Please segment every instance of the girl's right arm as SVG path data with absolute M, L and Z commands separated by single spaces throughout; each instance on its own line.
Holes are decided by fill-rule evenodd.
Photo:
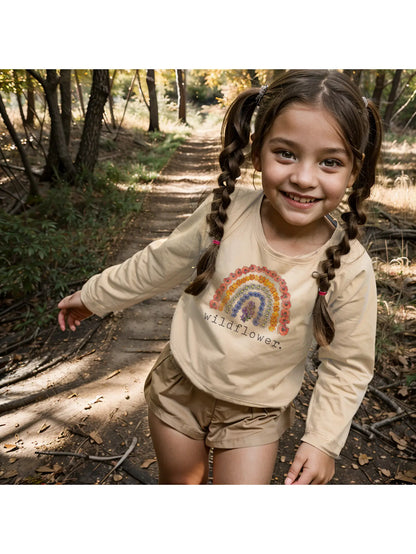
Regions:
M 64 298 L 64 299 L 59 302 L 58 307 L 60 310 L 58 316 L 58 322 L 62 331 L 65 331 L 67 322 L 69 329 L 75 331 L 77 326 L 79 326 L 82 320 L 87 318 L 93 314 L 84 304 L 81 299 L 81 291 L 78 291 L 73 294 Z

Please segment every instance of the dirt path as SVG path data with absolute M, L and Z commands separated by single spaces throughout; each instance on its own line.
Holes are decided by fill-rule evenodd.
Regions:
M 95 332 L 99 318 L 91 318 L 75 333 L 62 336 L 69 348 L 84 336 L 94 333 L 92 338 L 80 353 L 33 378 L 23 380 L 2 390 L 0 401 L 0 478 L 5 482 L 36 482 L 95 483 L 106 475 L 111 466 L 71 457 L 37 456 L 36 451 L 78 451 L 99 456 L 123 454 L 136 436 L 138 444 L 128 459 L 131 466 L 138 468 L 143 464 L 148 468 L 141 470 L 145 480 L 157 480 L 157 464 L 153 462 L 154 455 L 147 425 L 147 414 L 143 392 L 144 381 L 158 354 L 169 337 L 171 317 L 182 289 L 178 287 L 165 294 L 154 298 L 104 320 Z M 114 263 L 122 261 L 154 240 L 166 236 L 189 214 L 195 209 L 203 194 L 214 185 L 218 170 L 219 143 L 205 133 L 194 134 L 178 151 L 169 163 L 147 197 L 137 221 L 131 228 Z M 124 472 L 115 476 L 124 483 L 138 483 L 136 479 Z M 9 408 L 20 404 L 26 404 L 13 411 Z
M 157 479 L 157 468 L 147 422 L 147 413 L 143 393 L 144 381 L 159 352 L 168 339 L 171 318 L 182 286 L 101 321 L 95 317 L 87 320 L 77 332 L 62 334 L 55 328 L 50 338 L 50 344 L 61 344 L 63 354 L 72 353 L 67 359 L 31 378 L 0 388 L 0 483 L 101 483 L 111 468 L 108 463 L 63 456 L 38 456 L 37 451 L 63 451 L 87 453 L 94 456 L 122 455 L 137 437 L 138 442 L 121 470 L 115 472 L 104 482 L 121 484 L 154 483 Z M 207 132 L 194 135 L 178 150 L 146 198 L 143 209 L 121 246 L 115 262 L 122 261 L 155 239 L 166 236 L 195 208 L 203 194 L 215 185 L 219 144 L 212 138 L 215 134 Z M 369 437 L 353 428 L 338 462 L 334 484 L 359 484 L 413 482 L 397 479 L 397 475 L 416 476 L 413 450 L 399 442 L 414 421 L 407 418 L 407 428 L 401 428 L 402 419 L 383 429 L 385 440 L 377 436 Z M 309 399 L 317 373 L 310 369 L 295 404 L 298 416 L 295 425 L 281 440 L 273 480 L 277 484 L 282 484 L 302 435 Z M 355 421 L 361 424 L 395 414 L 391 405 L 383 405 L 383 400 L 368 393 Z M 32 359 L 32 367 L 40 359 Z M 39 356 L 46 356 L 44 347 Z M 392 439 L 388 431 L 395 431 Z

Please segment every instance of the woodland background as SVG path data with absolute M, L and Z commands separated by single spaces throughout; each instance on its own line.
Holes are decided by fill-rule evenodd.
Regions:
M 270 82 L 281 70 L 179 70 L 113 70 L 99 69 L 13 70 L 0 70 L 0 338 L 0 389 L 37 349 L 45 348 L 56 324 L 56 305 L 61 297 L 74 291 L 90 276 L 108 265 L 133 220 L 145 216 L 141 211 L 144 196 L 151 191 L 153 183 L 178 147 L 197 129 L 211 129 L 217 138 L 225 108 L 241 89 Z M 378 287 L 378 325 L 376 349 L 377 383 L 373 386 L 371 403 L 364 403 L 354 428 L 365 436 L 375 436 L 411 459 L 416 454 L 415 403 L 416 368 L 416 271 L 415 252 L 416 230 L 416 70 L 405 69 L 357 70 L 343 70 L 360 85 L 363 94 L 379 105 L 385 133 L 382 157 L 375 186 L 369 204 L 369 218 L 362 238 L 374 262 Z M 416 483 L 416 470 L 397 471 L 380 465 L 377 476 L 385 482 Z M 356 466 L 365 472 L 367 460 L 357 455 Z M 374 426 L 374 421 L 383 421 L 384 429 Z M 376 477 L 370 476 L 369 482 L 377 482 Z

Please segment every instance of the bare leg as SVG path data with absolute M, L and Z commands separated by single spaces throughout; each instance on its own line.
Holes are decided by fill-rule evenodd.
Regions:
M 196 440 L 188 437 L 177 431 L 163 422 L 149 410 L 148 418 L 153 443 L 158 461 L 159 469 L 159 484 L 203 484 L 207 482 L 208 476 L 208 459 L 209 449 L 202 440 Z
M 214 484 L 269 484 L 273 473 L 278 447 L 278 441 L 261 446 L 231 449 L 214 449 L 213 468 L 213 480 Z

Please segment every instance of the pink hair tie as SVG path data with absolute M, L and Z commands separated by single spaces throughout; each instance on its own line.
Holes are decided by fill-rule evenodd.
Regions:
M 328 293 L 326 291 L 322 291 L 318 289 L 318 294 L 322 296 L 324 296 Z
M 220 245 L 221 242 L 218 240 L 214 239 L 213 241 L 212 239 L 212 243 L 216 245 Z

